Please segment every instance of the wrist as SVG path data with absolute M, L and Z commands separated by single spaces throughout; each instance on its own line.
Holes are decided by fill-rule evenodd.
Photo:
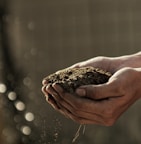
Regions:
M 121 56 L 116 58 L 117 61 L 119 61 L 119 68 L 128 67 L 137 68 L 141 67 L 141 52 L 140 52 L 130 55 Z
M 140 89 L 141 85 L 141 67 L 139 68 L 134 68 L 134 69 L 136 72 L 136 82 L 138 83 L 134 83 L 136 87 L 137 91 L 136 92 L 138 98 L 140 99 L 141 97 L 141 87 Z

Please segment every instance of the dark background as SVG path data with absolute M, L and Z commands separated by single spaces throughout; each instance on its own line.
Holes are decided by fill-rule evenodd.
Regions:
M 102 55 L 107 56 L 117 56 L 134 53 L 140 51 L 141 47 L 141 0 L 39 0 L 1 0 L 0 3 L 0 59 L 0 108 L 3 114 L 0 119 L 2 127 L 1 130 L 1 136 L 5 139 L 0 143 L 7 144 L 70 144 L 79 126 L 79 125 L 59 114 L 51 107 L 47 104 L 41 90 L 42 85 L 41 82 L 45 76 L 58 70 L 69 66 L 77 62 L 85 60 L 93 57 Z M 140 111 L 141 107 L 141 102 L 139 101 L 124 113 L 114 126 L 110 127 L 106 127 L 93 125 L 86 126 L 85 134 L 80 133 L 80 138 L 75 142 L 78 144 L 127 144 L 141 144 L 141 115 Z M 35 116 L 31 121 L 27 121 L 25 115 L 29 112 Z M 23 103 L 25 107 L 21 110 L 17 109 L 16 105 L 19 101 Z M 16 96 L 14 100 L 9 99 L 9 93 L 13 91 Z M 25 133 L 23 129 L 28 127 Z M 6 87 L 5 91 L 2 90 Z

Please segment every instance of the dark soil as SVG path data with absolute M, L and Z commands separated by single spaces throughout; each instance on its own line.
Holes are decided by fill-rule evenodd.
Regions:
M 48 82 L 49 83 L 57 83 L 64 89 L 68 92 L 73 93 L 77 87 L 84 85 L 95 84 L 102 84 L 107 82 L 111 75 L 110 73 L 103 70 L 97 69 L 99 68 L 89 67 L 83 67 L 81 68 L 76 68 L 68 69 L 64 69 L 50 75 L 45 78 Z

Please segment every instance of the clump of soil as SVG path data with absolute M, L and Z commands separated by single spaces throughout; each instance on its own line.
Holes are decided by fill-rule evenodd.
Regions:
M 64 69 L 50 75 L 45 78 L 50 84 L 56 83 L 60 85 L 63 89 L 70 93 L 74 93 L 75 89 L 79 87 L 79 86 L 93 84 L 102 84 L 107 82 L 111 75 L 112 74 L 103 70 L 97 69 L 99 68 L 89 67 L 83 67 L 81 68 L 70 68 Z

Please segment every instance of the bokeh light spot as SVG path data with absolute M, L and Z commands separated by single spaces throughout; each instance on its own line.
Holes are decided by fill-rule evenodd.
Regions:
M 12 101 L 16 100 L 17 96 L 15 92 L 12 91 L 8 93 L 8 96 L 9 100 L 13 100 Z
M 23 126 L 21 129 L 22 133 L 25 135 L 30 135 L 31 133 L 31 128 L 28 126 Z
M 20 111 L 23 111 L 25 108 L 25 104 L 21 101 L 17 101 L 15 104 L 16 109 Z
M 31 78 L 29 77 L 25 77 L 23 80 L 24 85 L 25 85 L 29 87 L 31 84 Z
M 30 112 L 27 112 L 25 115 L 25 119 L 28 121 L 33 121 L 34 119 L 34 114 Z
M 6 85 L 2 83 L 0 83 L 0 93 L 5 93 L 7 89 Z

